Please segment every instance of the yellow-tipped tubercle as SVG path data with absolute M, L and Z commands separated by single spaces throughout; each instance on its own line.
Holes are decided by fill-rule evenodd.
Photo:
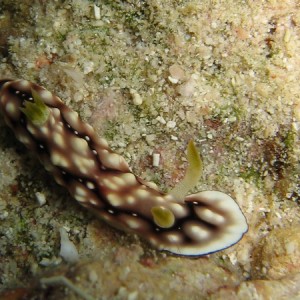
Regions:
M 175 217 L 172 211 L 162 206 L 155 206 L 151 208 L 151 211 L 153 219 L 156 225 L 162 228 L 168 228 L 172 227 L 175 221 Z

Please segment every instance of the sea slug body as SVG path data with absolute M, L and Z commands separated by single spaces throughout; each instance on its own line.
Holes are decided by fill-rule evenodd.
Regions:
M 37 84 L 24 80 L 5 80 L 0 80 L 0 109 L 8 126 L 13 130 L 16 136 L 27 148 L 36 153 L 46 170 L 52 173 L 57 183 L 67 188 L 70 193 L 79 203 L 116 228 L 137 234 L 146 240 L 153 246 L 161 250 L 166 250 L 179 255 L 202 255 L 218 251 L 237 243 L 248 229 L 246 220 L 238 205 L 230 196 L 218 191 L 205 191 L 190 195 L 179 199 L 172 194 L 165 194 L 159 191 L 153 183 L 145 181 L 132 173 L 123 157 L 113 152 L 109 147 L 105 139 L 98 137 L 90 125 L 84 123 L 76 113 L 68 107 L 56 96 Z

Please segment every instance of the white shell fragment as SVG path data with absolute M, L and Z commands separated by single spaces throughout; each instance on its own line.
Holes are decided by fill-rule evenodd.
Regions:
M 152 164 L 154 167 L 158 167 L 160 162 L 160 154 L 158 153 L 153 153 L 152 158 Z
M 63 227 L 62 226 L 59 230 L 61 239 L 60 252 L 59 254 L 64 260 L 65 261 L 69 263 L 74 263 L 78 262 L 79 258 L 79 255 L 77 250 L 73 242 L 69 240 L 68 234 L 65 228 Z
M 95 4 L 94 5 L 94 15 L 96 20 L 100 20 L 101 16 L 100 11 L 100 7 Z
M 168 76 L 168 79 L 171 83 L 176 84 L 180 81 L 179 80 L 170 76 Z
M 60 99 L 39 85 L 25 80 L 5 80 L 0 80 L 0 109 L 8 126 L 13 130 L 16 136 L 31 152 L 35 153 L 47 170 L 52 173 L 57 183 L 65 187 L 79 203 L 116 228 L 120 228 L 138 235 L 146 240 L 154 247 L 161 250 L 166 250 L 179 255 L 203 255 L 224 249 L 238 242 L 242 237 L 248 228 L 245 217 L 237 204 L 229 195 L 216 191 L 206 191 L 186 196 L 187 191 L 194 187 L 201 173 L 201 161 L 197 162 L 195 154 L 189 161 L 193 163 L 193 168 L 187 172 L 189 184 L 185 182 L 182 186 L 184 191 L 180 194 L 176 188 L 168 194 L 161 192 L 154 183 L 148 182 L 133 174 L 124 158 L 120 155 L 113 152 L 104 139 L 99 138 L 90 125 L 83 122 L 78 114 L 65 105 Z M 61 243 L 60 255 L 66 262 L 73 263 L 78 261 L 79 257 L 76 247 L 69 239 L 65 228 L 60 228 Z M 176 65 L 170 69 L 170 75 L 182 82 L 185 77 L 184 71 Z M 141 105 L 143 101 L 141 97 L 134 89 L 130 90 L 135 105 Z M 155 119 L 172 130 L 177 126 L 175 121 L 166 122 L 163 117 Z M 160 155 L 155 152 L 152 157 L 152 163 L 155 168 L 160 165 Z M 37 192 L 36 197 L 41 206 L 46 200 L 44 194 Z M 94 5 L 95 17 L 99 17 L 99 11 Z M 40 119 L 39 112 L 43 114 L 46 110 L 45 118 Z
M 46 198 L 44 194 L 40 192 L 36 192 L 35 195 L 38 202 L 40 206 L 44 206 L 42 205 L 46 204 Z

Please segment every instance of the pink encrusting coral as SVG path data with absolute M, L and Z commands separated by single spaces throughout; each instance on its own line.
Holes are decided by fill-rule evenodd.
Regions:
M 182 255 L 202 255 L 224 249 L 239 241 L 248 228 L 246 220 L 238 205 L 229 195 L 216 191 L 206 191 L 179 198 L 173 193 L 167 194 L 161 193 L 153 182 L 146 182 L 132 173 L 123 157 L 113 152 L 109 147 L 105 139 L 97 137 L 92 127 L 81 120 L 78 114 L 65 105 L 60 99 L 42 87 L 38 85 L 25 80 L 0 80 L 0 108 L 6 122 L 12 129 L 17 137 L 27 148 L 36 153 L 48 172 L 52 173 L 57 183 L 67 188 L 70 193 L 79 203 L 116 228 L 135 233 L 142 237 L 155 247 L 159 249 Z

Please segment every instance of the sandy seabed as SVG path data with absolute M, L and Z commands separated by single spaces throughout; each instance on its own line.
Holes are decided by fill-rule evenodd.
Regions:
M 60 187 L 56 184 L 36 160 L 13 136 L 0 116 L 0 285 L 0 299 L 276 299 L 300 299 L 300 218 L 299 209 L 300 145 L 299 141 L 300 121 L 300 2 L 289 0 L 252 1 L 230 0 L 209 1 L 175 0 L 123 1 L 119 0 L 23 1 L 0 0 L 0 78 L 22 78 L 39 83 L 59 96 L 87 122 L 92 125 L 100 136 L 104 136 L 115 151 L 125 157 L 134 172 L 147 180 L 153 181 L 165 192 L 181 180 L 186 168 L 185 148 L 189 140 L 193 139 L 202 156 L 204 166 L 203 177 L 195 190 L 219 190 L 229 194 L 238 202 L 248 221 L 249 231 L 239 243 L 223 251 L 200 258 L 180 257 L 157 251 L 135 236 L 115 230 L 84 210 Z M 79 263 L 69 265 L 59 256 L 61 227 L 65 227 L 80 256 Z M 160 157 L 158 164 L 153 164 L 153 157 Z

